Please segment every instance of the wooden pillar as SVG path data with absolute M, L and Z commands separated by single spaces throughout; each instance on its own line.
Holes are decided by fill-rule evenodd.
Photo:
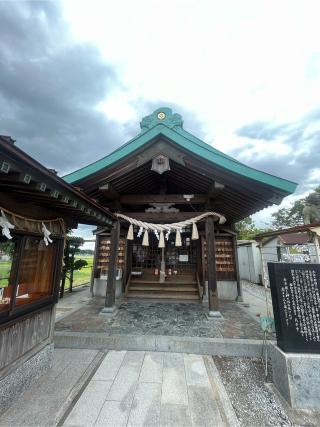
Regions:
M 211 215 L 206 218 L 206 225 L 205 229 L 206 235 L 207 260 L 207 270 L 209 305 L 209 311 L 218 311 L 218 307 L 217 284 L 216 263 L 215 250 L 214 222 L 214 219 Z
M 114 307 L 115 301 L 115 292 L 117 269 L 117 262 L 118 252 L 120 233 L 120 224 L 118 220 L 114 225 L 111 231 L 111 244 L 109 262 L 107 283 L 105 305 L 105 307 L 110 308 Z
M 237 286 L 237 296 L 236 301 L 241 302 L 243 302 L 242 288 L 240 279 L 239 266 L 238 258 L 237 245 L 237 239 L 235 235 L 232 237 L 233 241 L 234 261 L 235 265 L 235 269 Z
M 125 288 L 127 284 L 129 277 L 131 273 L 132 267 L 132 258 L 133 246 L 133 242 L 129 240 L 126 240 L 126 250 L 125 265 L 124 274 L 123 287 L 123 291 L 125 291 Z
M 94 282 L 95 277 L 96 279 L 96 271 L 98 263 L 97 264 L 98 256 L 98 249 L 100 245 L 100 243 L 99 239 L 100 239 L 99 235 L 96 235 L 95 245 L 94 254 L 93 264 L 91 273 L 90 290 L 91 295 L 93 296 Z
M 202 253 L 201 236 L 199 236 L 199 239 L 194 242 L 193 240 L 192 243 L 193 244 L 194 244 L 196 248 L 197 260 L 197 272 L 201 286 L 203 287 L 204 286 L 203 269 L 202 264 L 203 262 Z

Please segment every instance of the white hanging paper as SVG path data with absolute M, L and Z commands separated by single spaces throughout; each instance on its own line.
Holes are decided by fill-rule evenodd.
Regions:
M 12 237 L 10 233 L 10 229 L 12 229 L 15 227 L 14 225 L 10 223 L 3 211 L 4 210 L 1 210 L 0 225 L 2 228 L 2 235 L 3 235 L 9 239 L 12 239 Z
M 44 240 L 46 246 L 48 246 L 48 244 L 53 242 L 51 238 L 49 237 L 51 234 L 51 233 L 46 227 L 44 223 L 42 221 L 42 229 L 44 236 L 43 240 Z

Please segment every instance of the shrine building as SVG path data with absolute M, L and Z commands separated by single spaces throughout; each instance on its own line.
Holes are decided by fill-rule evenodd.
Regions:
M 219 299 L 242 300 L 237 258 L 235 223 L 260 210 L 274 204 L 280 204 L 283 198 L 296 190 L 296 183 L 269 174 L 247 166 L 202 141 L 184 129 L 182 117 L 167 108 L 161 108 L 141 120 L 141 133 L 107 156 L 64 177 L 65 181 L 79 188 L 103 207 L 109 208 L 118 219 L 111 228 L 105 225 L 97 229 L 94 269 L 92 288 L 94 295 L 106 296 L 106 306 L 113 308 L 116 296 L 124 295 L 128 298 L 143 298 L 198 301 L 208 297 L 210 310 L 217 310 Z

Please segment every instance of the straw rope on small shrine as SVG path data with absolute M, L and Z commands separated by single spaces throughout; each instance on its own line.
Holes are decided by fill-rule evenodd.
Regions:
M 130 224 L 127 236 L 127 240 L 134 240 L 134 235 L 133 226 L 138 226 L 139 230 L 136 237 L 140 237 L 143 232 L 144 234 L 142 244 L 144 246 L 149 246 L 149 232 L 154 232 L 159 241 L 158 247 L 161 248 L 165 247 L 165 237 L 168 241 L 170 233 L 174 232 L 176 233 L 175 242 L 175 246 L 182 246 L 181 236 L 181 232 L 185 227 L 192 226 L 192 240 L 197 240 L 199 236 L 196 223 L 210 216 L 212 216 L 218 220 L 219 224 L 223 224 L 226 222 L 226 218 L 222 215 L 216 212 L 210 211 L 186 220 L 179 222 L 167 224 L 159 224 L 147 222 L 135 219 L 120 213 L 115 214 L 118 218 L 126 221 Z

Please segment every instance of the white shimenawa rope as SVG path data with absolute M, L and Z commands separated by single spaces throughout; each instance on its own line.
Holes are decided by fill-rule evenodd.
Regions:
M 120 213 L 115 213 L 116 216 L 129 222 L 130 224 L 138 226 L 145 230 L 152 231 L 156 230 L 161 232 L 168 231 L 179 231 L 183 228 L 187 226 L 191 225 L 209 216 L 213 216 L 219 219 L 219 224 L 223 224 L 226 222 L 226 218 L 222 215 L 215 212 L 211 211 L 202 214 L 193 218 L 183 221 L 175 223 L 167 224 L 158 224 L 141 221 L 127 216 Z

